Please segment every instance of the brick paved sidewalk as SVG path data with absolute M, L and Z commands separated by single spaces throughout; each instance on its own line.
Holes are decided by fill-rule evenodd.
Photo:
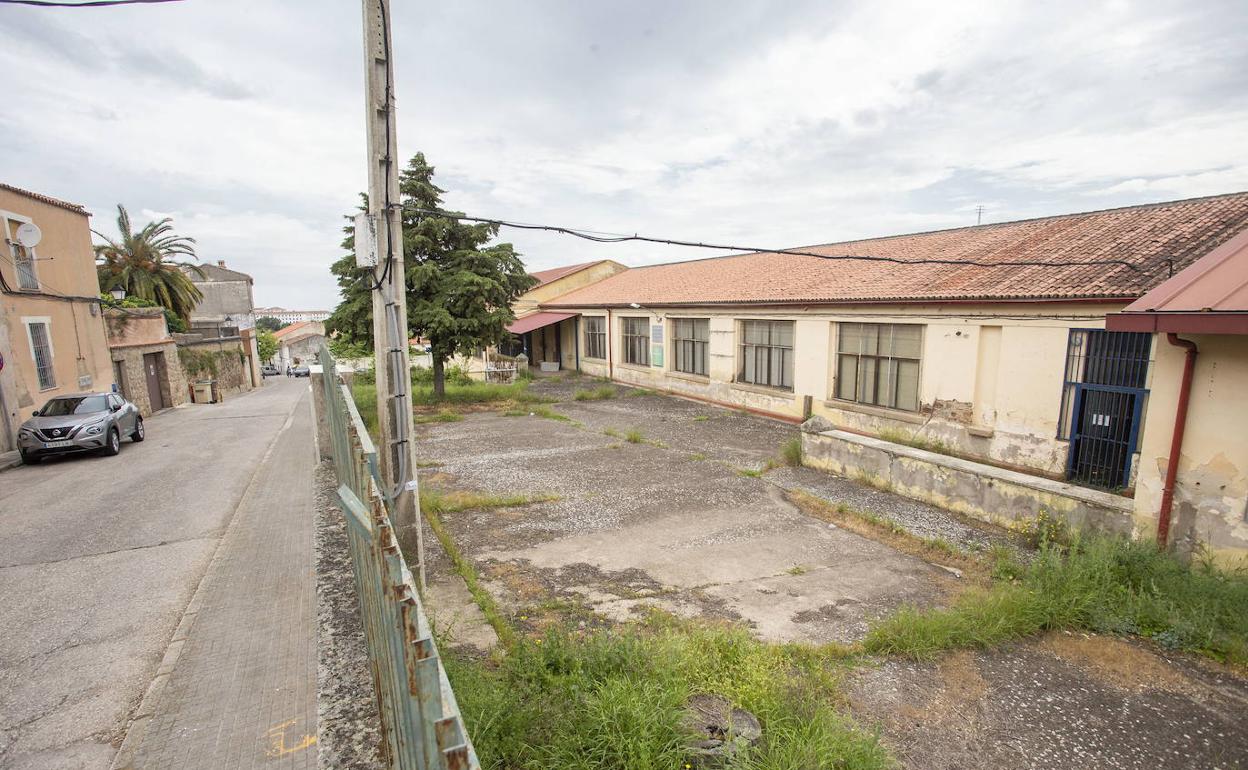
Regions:
M 177 633 L 114 766 L 121 768 L 258 768 L 316 768 L 317 633 L 312 513 L 314 454 L 309 398 L 305 393 L 263 460 Z M 186 483 L 210 485 L 213 480 L 188 474 Z

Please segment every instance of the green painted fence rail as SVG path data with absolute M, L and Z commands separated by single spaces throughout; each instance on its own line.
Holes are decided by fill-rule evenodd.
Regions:
M 398 770 L 480 770 L 480 765 L 464 725 L 412 574 L 399 548 L 381 491 L 376 452 L 347 386 L 341 382 L 334 359 L 324 347 L 320 353 L 325 414 L 339 486 L 338 497 L 347 522 L 348 541 L 381 724 L 382 751 L 386 767 Z

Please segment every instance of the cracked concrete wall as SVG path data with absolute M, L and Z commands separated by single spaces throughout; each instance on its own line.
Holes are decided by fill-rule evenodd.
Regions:
M 1171 537 L 1178 551 L 1188 554 L 1203 543 L 1219 561 L 1234 562 L 1248 557 L 1248 337 L 1213 335 L 1179 335 L 1196 343 L 1199 349 L 1193 376 L 1185 434 L 1176 481 Z M 1138 529 L 1146 535 L 1154 535 L 1173 430 L 1185 351 L 1168 343 L 1163 335 L 1158 335 L 1153 376 L 1141 446 L 1141 460 L 1136 488 L 1135 515 Z

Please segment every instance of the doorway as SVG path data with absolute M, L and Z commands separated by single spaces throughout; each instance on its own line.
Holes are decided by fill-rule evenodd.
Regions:
M 163 353 L 156 352 L 143 355 L 144 370 L 149 401 L 153 413 L 166 408 L 161 387 L 160 374 L 163 364 Z

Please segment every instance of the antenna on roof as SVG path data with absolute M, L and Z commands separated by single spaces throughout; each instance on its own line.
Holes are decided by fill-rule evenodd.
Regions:
M 977 221 L 977 225 L 982 224 L 982 215 L 985 207 L 981 204 L 976 205 Z

